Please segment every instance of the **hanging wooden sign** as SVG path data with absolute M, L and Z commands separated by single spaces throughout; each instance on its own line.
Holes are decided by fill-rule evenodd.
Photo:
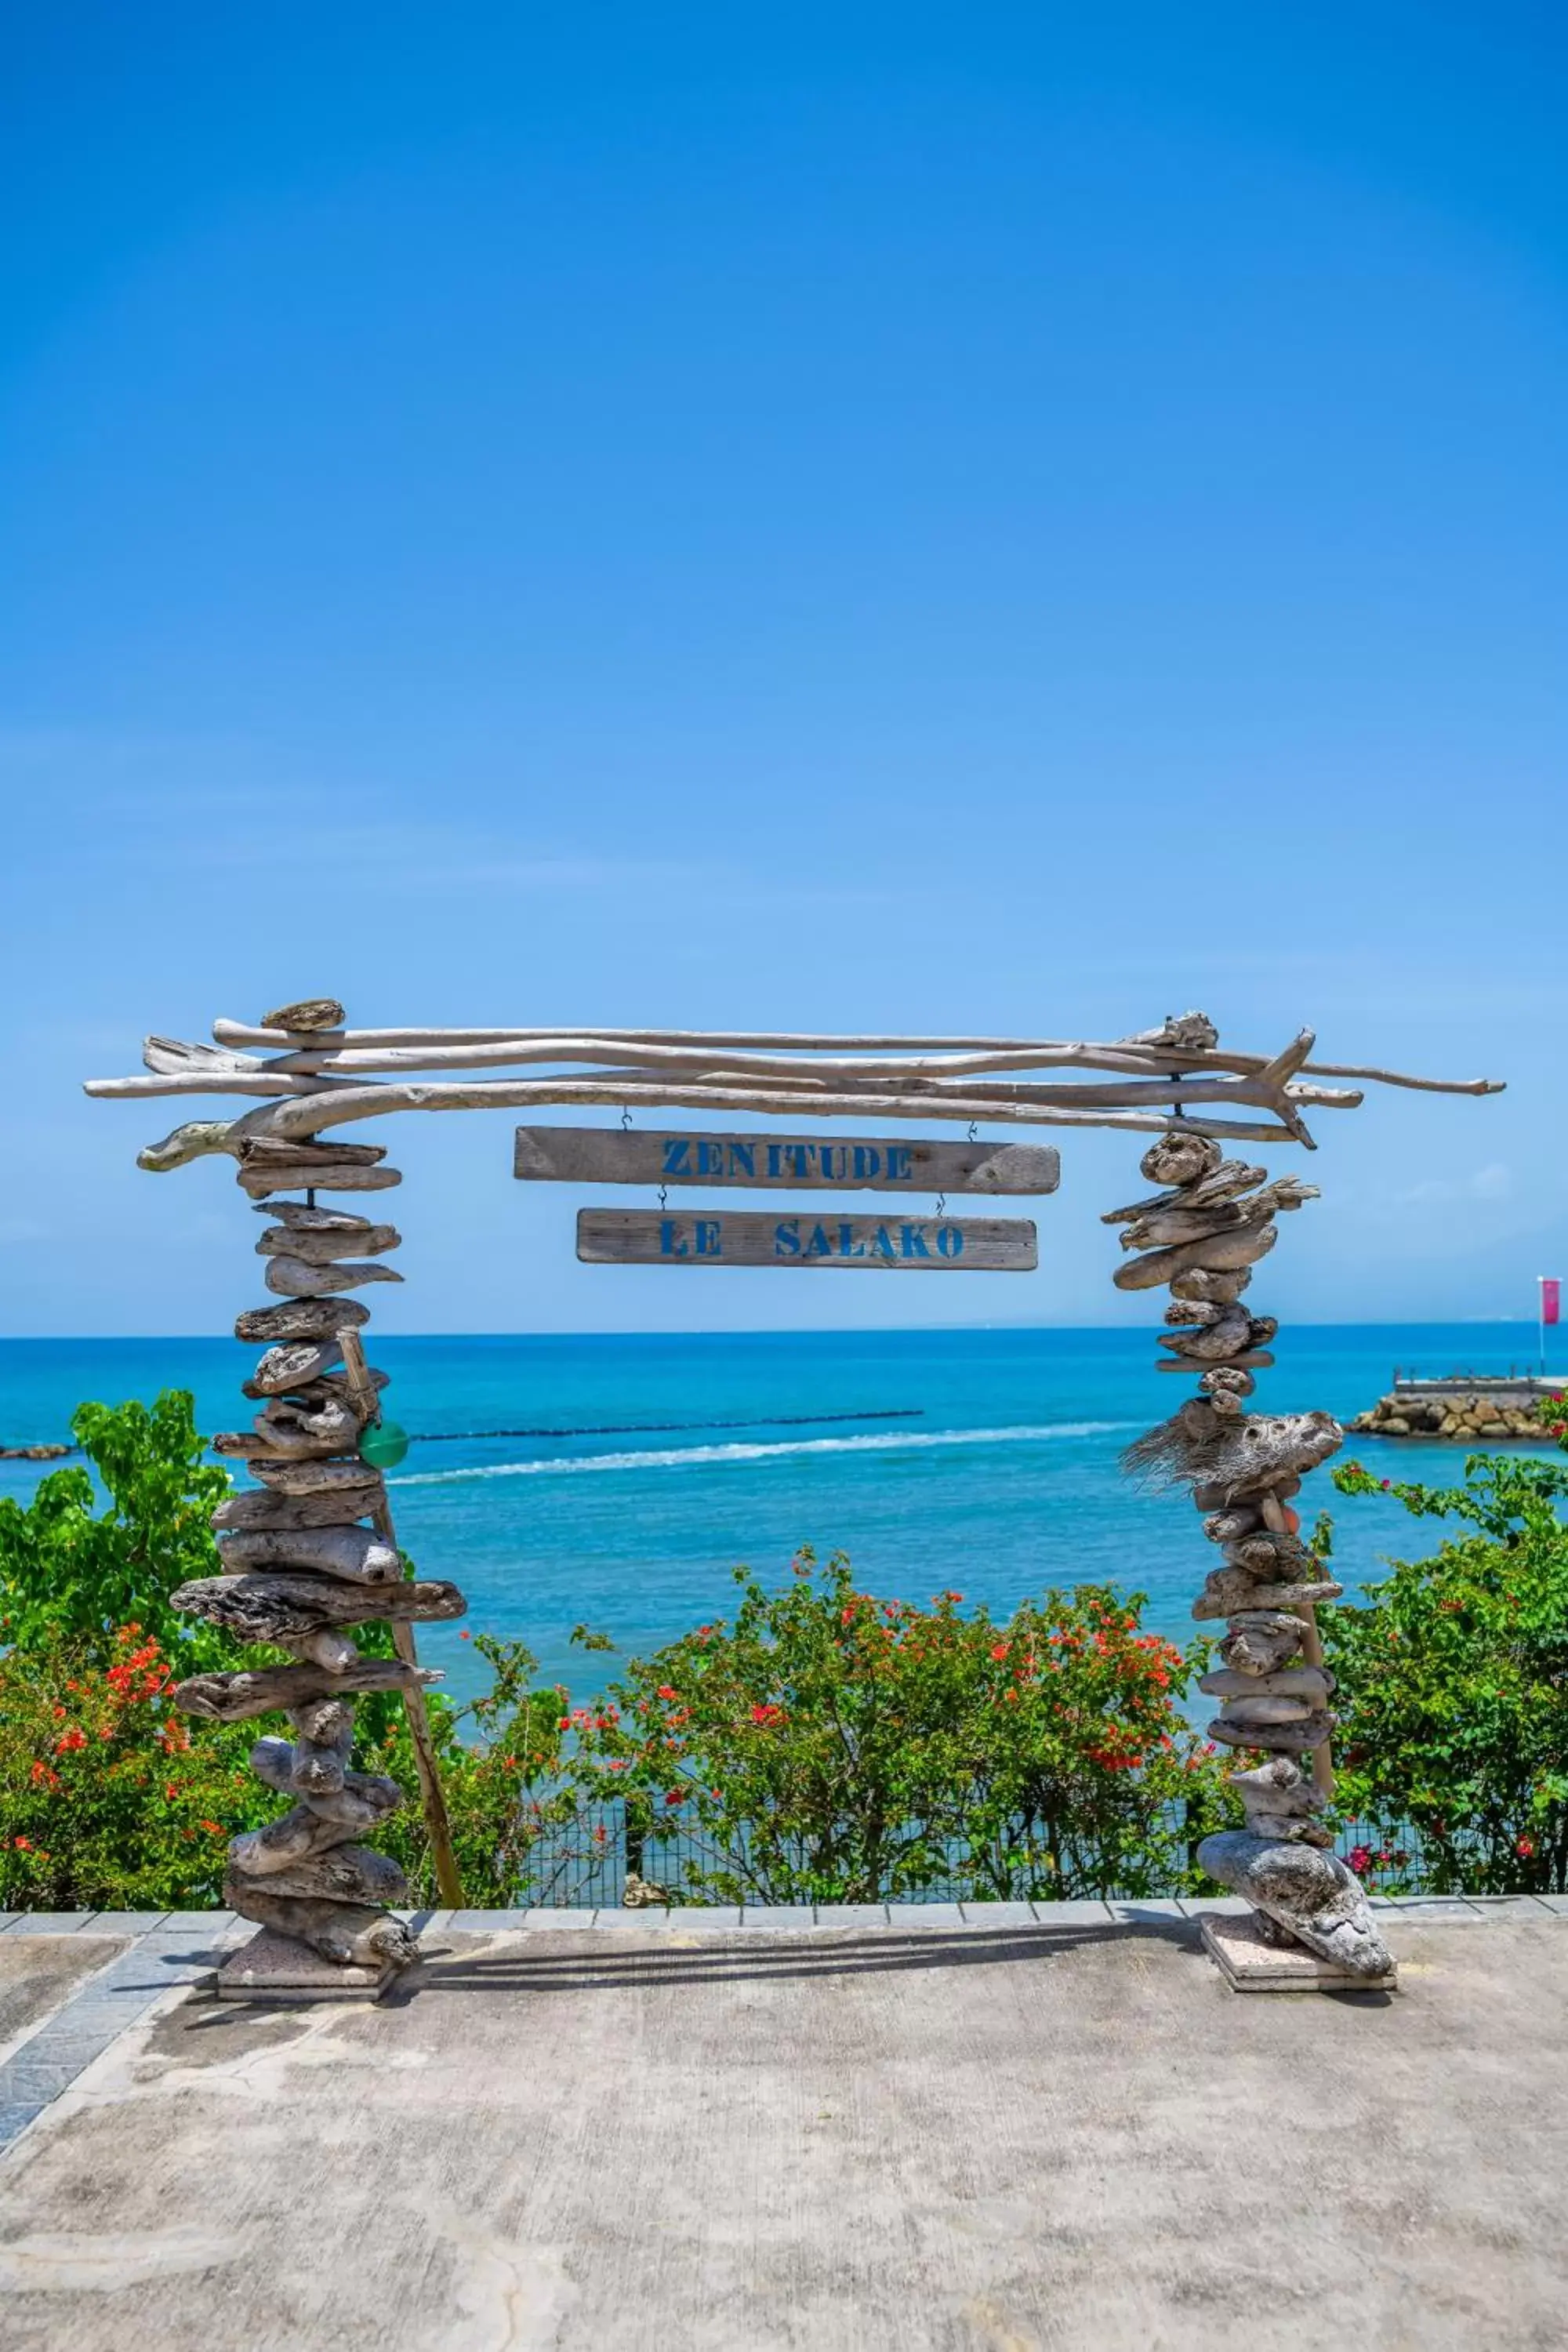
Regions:
M 591 1264 L 761 1267 L 838 1267 L 896 1270 L 1031 1271 L 1038 1265 L 1035 1223 L 1015 1219 L 790 1214 L 722 1211 L 710 1214 L 584 1208 L 577 1214 L 577 1256 Z
M 973 1192 L 1020 1195 L 1050 1193 L 1059 1182 L 1059 1155 L 1054 1147 L 984 1141 L 655 1130 L 542 1126 L 517 1129 L 514 1174 L 524 1180 L 648 1185 Z

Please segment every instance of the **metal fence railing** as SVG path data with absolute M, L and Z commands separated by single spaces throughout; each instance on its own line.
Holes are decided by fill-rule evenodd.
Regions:
M 517 1899 L 520 1906 L 613 1908 L 622 1906 L 629 1874 L 688 1904 L 720 1900 L 693 1883 L 693 1875 L 722 1870 L 743 1885 L 755 1882 L 758 1903 L 774 1898 L 744 1841 L 722 1843 L 691 1825 L 658 1821 L 651 1831 L 629 1819 L 623 1801 L 584 1802 L 562 1819 L 546 1820 L 529 1844 Z M 867 1890 L 875 1898 L 916 1903 L 1046 1894 L 1040 1864 L 1026 1854 L 1024 1824 L 1011 1843 L 1020 1857 L 1009 1871 L 1006 1843 L 980 1858 L 962 1837 L 939 1841 L 917 1882 Z M 1336 1827 L 1334 1848 L 1372 1892 L 1420 1893 L 1431 1875 L 1418 1832 L 1407 1827 L 1393 1832 L 1386 1824 L 1347 1820 Z M 1195 1868 L 1196 1827 L 1175 1807 L 1161 1822 L 1171 1845 Z M 1095 1890 L 1107 1897 L 1185 1893 L 1192 1884 L 1176 1874 L 1164 1886 L 1120 1885 L 1114 1877 Z M 809 1859 L 804 1842 L 785 1856 L 798 1873 L 805 1874 Z

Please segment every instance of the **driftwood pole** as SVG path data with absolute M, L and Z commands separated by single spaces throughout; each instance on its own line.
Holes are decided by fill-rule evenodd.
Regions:
M 1303 1476 L 1339 1449 L 1343 1433 L 1328 1413 L 1248 1414 L 1256 1370 L 1272 1365 L 1276 1318 L 1252 1315 L 1242 1301 L 1255 1265 L 1273 1246 L 1277 1213 L 1300 1208 L 1317 1190 L 1289 1179 L 1268 1184 L 1264 1168 L 1223 1160 L 1217 1144 L 1176 1124 L 1142 1158 L 1143 1175 L 1169 1189 L 1109 1214 L 1131 1258 L 1114 1277 L 1127 1290 L 1169 1283 L 1164 1369 L 1197 1376 L 1198 1394 L 1127 1450 L 1127 1466 L 1187 1484 L 1226 1563 L 1211 1573 L 1192 1614 L 1200 1621 L 1226 1620 L 1222 1670 L 1205 1675 L 1199 1687 L 1223 1703 L 1208 1737 L 1262 1759 L 1232 1776 L 1247 1827 L 1205 1839 L 1197 1853 L 1202 1868 L 1250 1900 L 1269 1939 L 1292 1942 L 1363 1979 L 1384 1979 L 1393 1966 L 1360 1885 L 1336 1856 L 1319 1817 L 1334 1792 L 1331 1749 L 1332 1678 L 1325 1670 L 1314 1606 L 1342 1591 L 1300 1537 L 1300 1517 L 1291 1504 Z M 1297 1759 L 1311 1755 L 1312 1783 L 1305 1781 Z
M 351 1211 L 318 1206 L 317 1192 L 381 1192 L 402 1181 L 378 1147 L 253 1138 L 238 1148 L 237 1182 L 271 1223 L 256 1244 L 275 1303 L 240 1314 L 236 1335 L 264 1349 L 245 1392 L 261 1405 L 250 1427 L 215 1438 L 217 1452 L 243 1459 L 257 1486 L 230 1496 L 214 1515 L 222 1573 L 184 1585 L 173 1597 L 175 1607 L 225 1627 L 244 1642 L 274 1644 L 297 1661 L 289 1666 L 195 1676 L 179 1685 L 174 1698 L 187 1712 L 232 1722 L 285 1710 L 295 1737 L 258 1740 L 250 1760 L 259 1778 L 294 1801 L 277 1820 L 231 1841 L 223 1894 L 234 1911 L 373 1984 L 416 1958 L 415 1937 L 387 1906 L 406 1905 L 411 1892 L 397 1863 L 356 1841 L 405 1801 L 396 1781 L 351 1770 L 355 1692 L 400 1688 L 405 1698 L 437 1883 L 445 1903 L 462 1900 L 422 1689 L 436 1677 L 417 1665 L 413 1622 L 461 1616 L 466 1604 L 456 1586 L 405 1578 L 382 1473 L 407 1441 L 381 1429 L 380 1375 L 368 1368 L 359 1333 L 369 1310 L 347 1292 L 373 1282 L 402 1279 L 380 1260 L 401 1243 L 395 1228 Z M 374 1621 L 391 1624 L 395 1662 L 363 1657 L 348 1629 Z M 287 1007 L 292 1024 L 343 1016 L 336 1005 Z
M 450 1827 L 422 1685 L 416 1682 L 404 1685 L 404 1698 L 420 1785 L 422 1806 L 439 1893 L 446 1906 L 462 1907 L 464 1897 L 452 1843 Z M 351 1325 L 338 1333 L 349 1392 L 366 1426 L 379 1425 L 382 1418 L 377 1390 L 372 1381 L 358 1332 Z M 412 1622 L 396 1619 L 391 1628 L 396 1656 L 407 1667 L 417 1668 L 417 1653 Z M 372 1516 L 373 1524 L 393 1550 L 399 1550 L 391 1507 L 383 1483 Z

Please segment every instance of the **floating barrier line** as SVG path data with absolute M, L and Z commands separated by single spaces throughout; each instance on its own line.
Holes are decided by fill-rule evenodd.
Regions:
M 637 1434 L 714 1429 L 739 1429 L 868 1422 L 925 1417 L 923 1408 L 900 1408 L 811 1414 L 781 1414 L 752 1418 L 555 1427 L 525 1427 L 449 1433 L 410 1433 L 410 1443 L 471 1442 L 499 1438 L 570 1438 L 596 1434 Z

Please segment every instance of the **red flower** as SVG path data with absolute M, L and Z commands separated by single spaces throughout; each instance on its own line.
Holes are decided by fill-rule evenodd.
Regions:
M 667 1684 L 658 1686 L 656 1694 L 659 1698 L 670 1701 L 678 1700 L 679 1695 L 678 1690 L 673 1686 Z
M 667 1791 L 665 1797 L 666 1806 L 671 1808 L 678 1807 L 684 1801 L 685 1790 L 677 1789 Z
M 754 1704 L 751 1711 L 752 1721 L 759 1726 L 771 1727 L 785 1721 L 784 1710 L 775 1704 Z
M 990 1654 L 993 1660 L 998 1662 L 1005 1660 L 1008 1655 L 1008 1644 L 1004 1642 L 993 1645 Z
M 1516 1852 L 1522 1859 L 1531 1859 L 1534 1857 L 1536 1851 L 1534 1841 L 1524 1835 L 1516 1842 Z

